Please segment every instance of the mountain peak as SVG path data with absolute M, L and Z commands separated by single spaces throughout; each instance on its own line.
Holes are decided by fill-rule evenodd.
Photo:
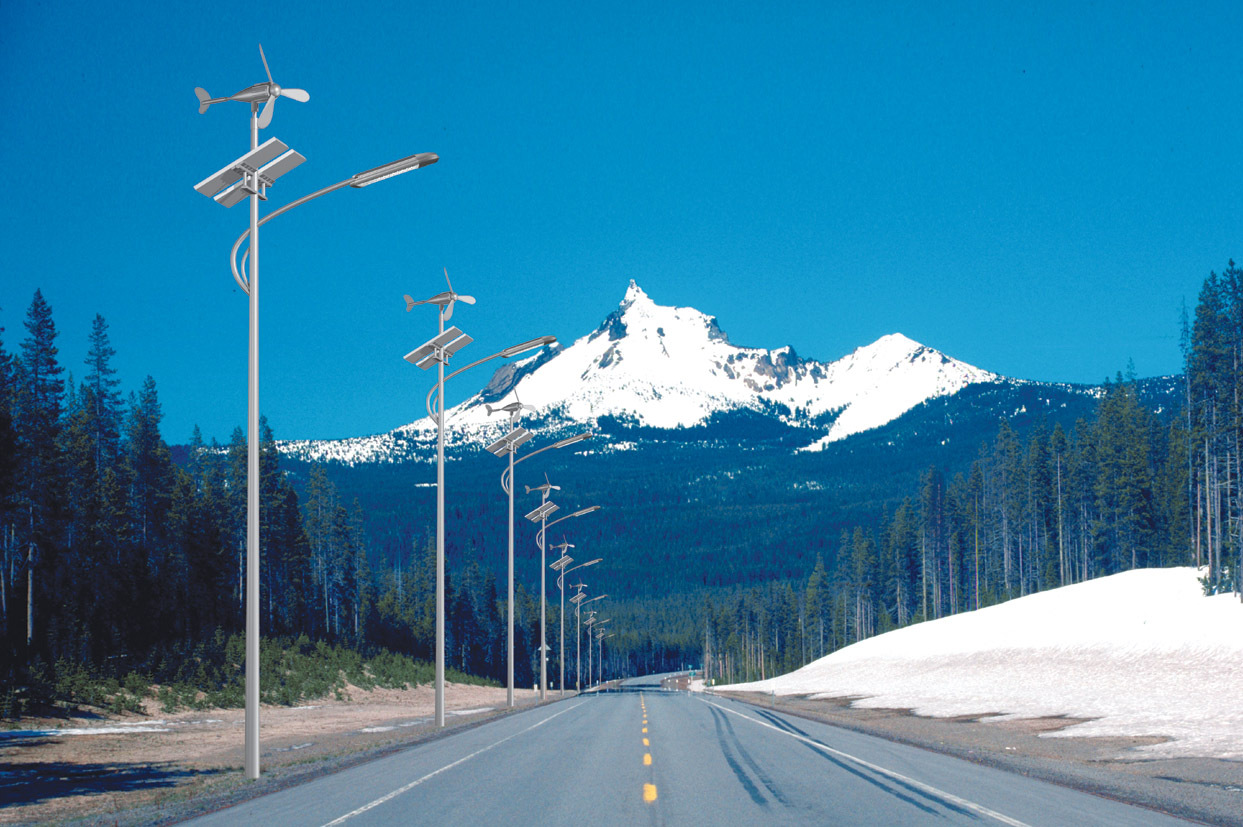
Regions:
M 620 304 L 621 308 L 627 308 L 637 303 L 641 303 L 654 304 L 648 295 L 637 283 L 634 279 L 631 279 L 626 292 Z
M 882 336 L 870 344 L 857 348 L 854 354 L 855 357 L 865 356 L 872 359 L 904 359 L 925 350 L 926 346 L 898 332 Z
M 809 433 L 810 449 L 884 424 L 928 399 L 953 394 L 969 383 L 995 381 L 998 377 L 951 358 L 900 333 L 889 333 L 833 363 L 799 357 L 791 346 L 773 349 L 734 346 L 713 318 L 694 308 L 659 305 L 631 278 L 622 301 L 594 331 L 563 347 L 547 348 L 537 356 L 501 367 L 482 392 L 446 413 L 459 431 L 482 431 L 496 426 L 485 408 L 512 393 L 553 422 L 596 423 L 606 417 L 654 428 L 687 428 L 706 423 L 716 415 L 745 410 L 776 416 L 791 426 L 815 428 L 820 434 Z M 430 418 L 410 427 L 426 437 L 434 432 Z
M 908 350 L 914 350 L 924 346 L 899 332 L 895 332 L 883 336 L 874 343 L 874 346 L 882 346 L 895 349 L 901 348 Z

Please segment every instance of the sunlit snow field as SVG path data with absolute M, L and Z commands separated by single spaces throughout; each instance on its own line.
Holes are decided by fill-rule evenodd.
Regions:
M 998 605 L 897 630 L 852 645 L 776 679 L 717 688 L 830 697 L 861 696 L 855 707 L 907 708 L 926 716 L 994 715 L 984 720 L 1053 716 L 1091 719 L 1045 736 L 1167 736 L 1172 741 L 1140 748 L 1146 757 L 1204 757 L 1243 758 L 1243 606 L 1234 595 L 1204 596 L 1194 568 L 1136 570 L 1027 596 Z

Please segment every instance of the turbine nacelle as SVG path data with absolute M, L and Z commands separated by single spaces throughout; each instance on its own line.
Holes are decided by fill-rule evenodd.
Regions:
M 432 304 L 440 306 L 447 322 L 452 316 L 455 301 L 461 301 L 472 305 L 476 303 L 475 297 L 457 294 L 453 289 L 445 268 L 444 273 L 449 289 L 428 299 L 417 301 L 407 294 L 403 296 L 406 302 L 408 312 L 418 305 L 425 304 Z
M 513 418 L 520 414 L 521 410 L 526 410 L 532 413 L 537 413 L 537 409 L 533 406 L 522 403 L 517 397 L 517 394 L 515 390 L 515 401 L 502 406 L 494 407 L 485 403 L 485 409 L 488 415 L 495 413 L 507 413 Z
M 199 113 L 203 115 L 212 104 L 227 101 L 239 101 L 256 105 L 262 101 L 267 101 L 258 119 L 258 128 L 265 128 L 270 124 L 274 109 L 274 103 L 277 97 L 286 97 L 302 102 L 309 102 L 309 95 L 305 90 L 294 88 L 284 88 L 273 81 L 261 44 L 260 51 L 268 81 L 255 84 L 227 97 L 212 98 L 206 90 L 196 86 L 195 93 L 199 101 Z
M 560 486 L 552 485 L 549 480 L 547 473 L 545 473 L 546 483 L 535 487 L 525 486 L 526 492 L 528 494 L 534 491 L 538 491 L 545 495 L 546 495 L 552 490 L 561 490 Z

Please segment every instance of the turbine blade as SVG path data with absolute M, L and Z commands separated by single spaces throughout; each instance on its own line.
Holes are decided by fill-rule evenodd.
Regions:
M 472 305 L 476 303 L 476 301 L 474 297 L 466 295 L 457 295 L 456 299 Z
M 265 68 L 268 79 L 270 83 L 274 83 L 261 43 L 260 42 L 259 47 L 261 55 L 261 59 Z
M 260 115 L 258 122 L 258 128 L 263 129 L 269 125 L 272 119 L 276 97 L 269 97 Z
M 449 288 L 449 292 L 453 294 L 453 289 L 447 273 L 447 266 L 444 269 L 444 274 Z
M 452 297 L 445 307 L 444 320 L 447 321 L 451 318 L 453 312 L 455 301 Z
M 305 102 L 309 101 L 309 94 L 304 90 L 295 88 L 293 89 L 282 88 L 281 95 L 301 102 Z

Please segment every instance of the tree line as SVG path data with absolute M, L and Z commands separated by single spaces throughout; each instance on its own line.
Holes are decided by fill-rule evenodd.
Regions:
M 122 397 L 106 320 L 94 317 L 81 382 L 65 376 L 51 307 L 37 290 L 24 320 L 25 334 L 16 353 L 8 353 L 0 327 L 0 649 L 7 696 L 62 662 L 87 667 L 100 676 L 121 677 L 137 672 L 159 682 L 187 673 L 185 661 L 200 647 L 243 633 L 246 542 L 247 449 L 243 431 L 235 429 L 228 444 L 206 443 L 196 426 L 183 461 L 177 464 L 161 433 L 162 412 L 155 381 L 148 376 L 137 391 Z M 367 653 L 389 650 L 429 660 L 434 650 L 434 546 L 430 539 L 413 545 L 382 570 L 372 570 L 359 501 L 345 502 L 322 467 L 310 467 L 301 498 L 282 466 L 272 430 L 262 422 L 260 462 L 261 574 L 260 615 L 263 635 L 326 641 Z M 505 605 L 494 576 L 473 563 L 447 575 L 447 666 L 476 676 L 505 680 Z M 538 673 L 538 604 L 519 583 L 516 598 L 516 682 L 527 686 Z
M 917 487 L 875 525 L 842 530 L 829 565 L 820 554 L 803 582 L 769 583 L 705 602 L 696 619 L 705 663 L 711 677 L 728 682 L 760 679 L 788 672 L 846 645 L 898 627 L 987 606 L 1024 595 L 1140 567 L 1202 566 L 1205 593 L 1243 592 L 1243 501 L 1240 449 L 1243 424 L 1243 271 L 1231 261 L 1226 270 L 1205 279 L 1192 320 L 1183 312 L 1181 340 L 1184 363 L 1182 410 L 1153 412 L 1140 404 L 1132 371 L 1105 383 L 1091 418 L 1081 418 L 1071 427 L 1036 425 L 1023 439 L 1004 418 L 967 470 L 948 478 L 936 465 L 928 468 Z
M 1175 411 L 1142 405 L 1131 370 L 1106 383 L 1081 418 L 1018 431 L 1003 417 L 970 462 L 951 469 L 929 466 L 903 497 L 876 492 L 878 519 L 852 499 L 834 506 L 814 492 L 779 503 L 764 501 L 770 476 L 733 478 L 734 454 L 723 455 L 682 489 L 678 504 L 662 503 L 654 483 L 610 488 L 609 510 L 577 531 L 609 560 L 611 636 L 602 648 L 609 674 L 661 672 L 702 662 L 716 679 L 737 681 L 781 674 L 845 645 L 890 629 L 1141 566 L 1203 565 L 1206 592 L 1240 591 L 1243 547 L 1240 439 L 1243 435 L 1243 272 L 1233 264 L 1205 280 L 1193 313 L 1182 313 L 1182 397 Z M 105 319 L 95 316 L 79 382 L 65 376 L 50 307 L 37 291 L 27 312 L 21 344 L 10 354 L 0 331 L 0 676 L 9 687 L 26 683 L 32 670 L 67 660 L 115 677 L 138 671 L 158 681 L 181 668 L 197 646 L 242 633 L 245 550 L 246 444 L 240 428 L 222 445 L 195 432 L 178 462 L 161 434 L 162 408 L 153 378 L 123 397 Z M 431 536 L 371 527 L 357 499 L 344 497 L 321 465 L 283 462 L 266 421 L 261 429 L 261 624 L 265 635 L 328 641 L 363 653 L 388 650 L 430 660 L 434 648 L 434 545 Z M 493 543 L 477 516 L 492 500 L 467 478 L 463 461 L 462 535 L 447 578 L 447 666 L 503 682 L 506 608 L 495 559 L 477 552 Z M 539 598 L 519 581 L 515 601 L 516 684 L 531 685 L 538 677 Z M 751 535 L 736 506 L 738 497 L 761 504 L 769 524 L 796 524 L 796 534 Z M 647 564 L 626 560 L 635 539 L 621 530 L 637 511 L 652 542 Z M 684 574 L 703 586 L 652 593 L 653 571 Z M 549 676 L 557 675 L 559 617 L 555 598 L 548 603 Z M 566 612 L 567 677 L 575 674 L 574 615 Z M 777 564 L 753 569 L 767 539 L 780 545 Z M 687 538 L 674 517 L 689 512 L 703 528 Z M 605 496 L 582 481 L 588 502 Z

